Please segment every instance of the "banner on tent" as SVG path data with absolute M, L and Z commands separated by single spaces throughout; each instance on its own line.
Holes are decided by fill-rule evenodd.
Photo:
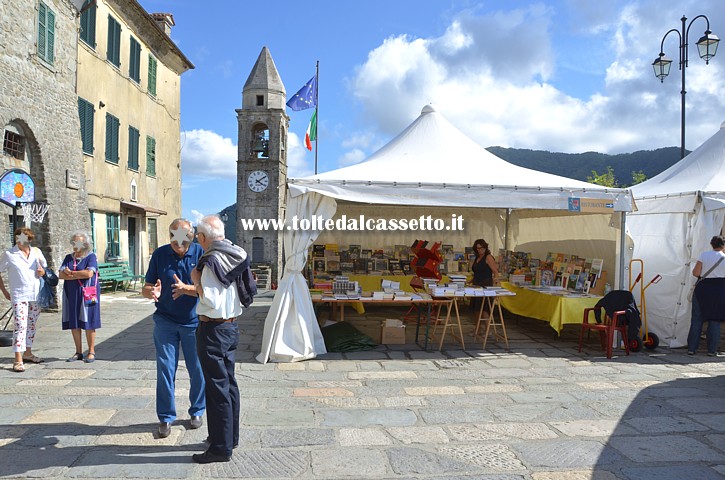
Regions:
M 577 197 L 568 198 L 568 211 L 586 213 L 610 213 L 614 212 L 614 203 L 608 200 L 583 198 Z

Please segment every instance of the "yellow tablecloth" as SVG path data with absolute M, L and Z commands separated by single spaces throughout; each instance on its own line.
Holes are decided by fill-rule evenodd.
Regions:
M 575 298 L 551 295 L 518 287 L 507 282 L 501 282 L 503 287 L 516 293 L 516 296 L 503 296 L 499 298 L 502 306 L 507 310 L 515 314 L 547 321 L 559 334 L 565 324 L 582 324 L 584 309 L 593 307 L 602 297 L 591 297 Z

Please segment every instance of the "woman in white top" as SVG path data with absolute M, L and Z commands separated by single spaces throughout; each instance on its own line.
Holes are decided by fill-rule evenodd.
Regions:
M 725 239 L 721 236 L 713 236 L 710 242 L 713 250 L 704 252 L 699 258 L 692 273 L 698 280 L 692 304 L 692 315 L 690 331 L 688 337 L 688 354 L 692 355 L 696 350 L 703 322 L 708 322 L 707 337 L 707 355 L 716 356 L 720 341 L 720 322 L 725 320 L 725 254 L 722 250 L 725 246 Z
M 38 248 L 31 248 L 30 243 L 34 238 L 34 234 L 31 229 L 23 227 L 15 230 L 16 245 L 2 254 L 0 258 L 0 272 L 7 272 L 8 277 L 9 291 L 6 287 L 1 275 L 0 278 L 0 289 L 6 299 L 10 300 L 14 311 L 15 321 L 13 336 L 13 350 L 15 358 L 12 371 L 19 372 L 25 372 L 24 362 L 41 363 L 42 359 L 34 355 L 31 350 L 36 331 L 36 323 L 41 309 L 36 303 L 40 288 L 40 278 L 45 274 L 46 260 Z

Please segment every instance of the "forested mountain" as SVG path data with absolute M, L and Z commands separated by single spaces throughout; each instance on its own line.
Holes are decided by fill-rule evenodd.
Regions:
M 628 186 L 633 183 L 632 172 L 643 172 L 647 179 L 651 178 L 680 160 L 680 147 L 670 147 L 653 150 L 644 150 L 626 154 L 611 155 L 593 152 L 573 154 L 523 149 L 506 148 L 494 146 L 487 148 L 493 154 L 509 162 L 523 167 L 567 177 L 587 181 L 587 176 L 592 176 L 593 170 L 600 174 L 604 173 L 610 165 L 614 172 L 618 186 Z

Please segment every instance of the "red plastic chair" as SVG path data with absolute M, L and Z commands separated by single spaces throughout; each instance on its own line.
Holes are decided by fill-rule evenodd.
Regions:
M 613 318 L 605 313 L 602 323 L 589 323 L 589 314 L 597 310 L 601 311 L 602 307 L 596 308 L 588 308 L 584 309 L 582 326 L 580 335 L 578 352 L 581 352 L 584 338 L 585 331 L 598 331 L 602 347 L 606 352 L 607 358 L 611 360 L 615 330 L 621 333 L 627 355 L 629 355 L 629 344 L 627 336 L 626 314 L 626 310 L 621 310 L 614 312 Z

